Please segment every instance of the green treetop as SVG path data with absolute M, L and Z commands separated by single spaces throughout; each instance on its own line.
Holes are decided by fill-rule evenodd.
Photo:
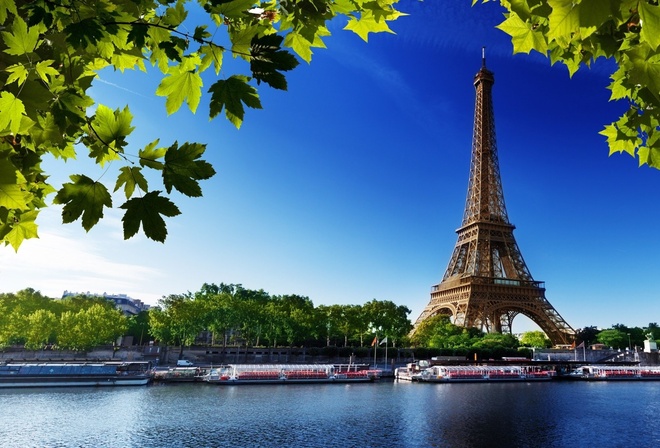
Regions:
M 347 17 L 347 28 L 367 40 L 370 32 L 391 32 L 387 24 L 401 15 L 394 7 L 397 0 L 197 0 L 204 13 L 189 17 L 191 0 L 1 0 L 0 11 L 0 240 L 17 250 L 25 239 L 37 237 L 37 216 L 55 191 L 41 165 L 47 156 L 65 161 L 84 153 L 102 167 L 112 163 L 119 173 L 113 186 L 101 183 L 100 179 L 74 173 L 56 193 L 52 202 L 63 205 L 62 219 L 65 224 L 79 220 L 87 232 L 102 218 L 107 208 L 116 207 L 124 210 L 122 220 L 125 239 L 134 236 L 141 229 L 148 238 L 162 242 L 168 236 L 164 219 L 181 213 L 169 197 L 173 190 L 194 198 L 203 195 L 199 183 L 215 175 L 213 167 L 202 158 L 207 145 L 193 142 L 161 144 L 157 138 L 139 150 L 128 145 L 128 137 L 134 129 L 129 107 L 113 110 L 95 101 L 88 92 L 101 69 L 146 71 L 148 66 L 156 67 L 162 78 L 154 94 L 166 97 L 165 108 L 170 115 L 185 105 L 195 113 L 205 88 L 209 95 L 210 119 L 222 114 L 239 129 L 247 108 L 261 108 L 257 87 L 262 83 L 276 89 L 287 90 L 284 73 L 297 67 L 299 59 L 310 62 L 313 48 L 324 48 L 328 22 L 339 16 Z M 240 72 L 228 73 L 222 68 L 226 53 L 245 62 Z M 204 88 L 201 73 L 213 70 L 217 81 Z M 124 204 L 115 205 L 109 187 L 124 194 Z M 160 173 L 159 186 L 148 182 L 147 169 Z
M 514 53 L 527 53 L 534 50 L 548 57 L 552 64 L 559 62 L 564 64 L 571 76 L 582 66 L 590 66 L 593 61 L 601 57 L 613 60 L 617 68 L 611 76 L 612 81 L 608 88 L 611 92 L 611 100 L 626 100 L 629 107 L 627 111 L 617 120 L 605 126 L 601 134 L 607 138 L 610 153 L 624 152 L 638 158 L 640 166 L 645 164 L 660 169 L 660 7 L 657 0 L 500 0 L 501 5 L 507 10 L 504 21 L 497 27 L 511 36 Z M 484 3 L 490 0 L 480 0 Z

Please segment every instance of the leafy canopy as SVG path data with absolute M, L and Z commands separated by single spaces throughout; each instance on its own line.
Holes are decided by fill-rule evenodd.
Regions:
M 164 217 L 178 216 L 179 210 L 168 197 L 175 190 L 192 198 L 203 195 L 199 182 L 215 175 L 213 167 L 202 159 L 207 145 L 191 142 L 161 145 L 158 139 L 137 150 L 127 140 L 134 129 L 129 107 L 113 110 L 97 102 L 87 93 L 101 69 L 146 71 L 149 64 L 163 75 L 154 94 L 165 97 L 166 113 L 173 114 L 184 105 L 194 113 L 199 105 L 205 88 L 209 95 L 210 119 L 222 114 L 239 129 L 245 117 L 245 108 L 262 108 L 257 89 L 262 83 L 276 89 L 287 90 L 285 73 L 295 68 L 301 59 L 310 63 L 314 48 L 325 48 L 324 39 L 330 35 L 327 23 L 342 15 L 347 21 L 346 29 L 355 32 L 366 41 L 371 32 L 391 32 L 388 23 L 402 15 L 394 6 L 399 0 L 197 0 L 204 23 L 194 23 L 188 18 L 193 0 L 1 0 L 0 13 L 0 241 L 17 249 L 25 239 L 38 237 L 36 221 L 39 211 L 48 206 L 46 197 L 56 191 L 40 164 L 48 156 L 66 161 L 85 153 L 101 167 L 112 164 L 118 173 L 114 189 L 123 191 L 126 201 L 117 207 L 109 190 L 99 179 L 76 173 L 58 190 L 53 203 L 63 204 L 63 223 L 80 220 L 88 232 L 103 216 L 108 207 L 123 209 L 124 238 L 129 238 L 142 229 L 147 237 L 163 243 L 167 234 Z M 240 73 L 228 73 L 222 68 L 225 52 L 244 62 Z M 212 68 L 218 80 L 206 88 L 200 74 Z M 146 169 L 161 175 L 162 186 L 149 185 Z
M 627 111 L 616 121 L 609 124 L 599 133 L 607 138 L 610 154 L 623 152 L 638 158 L 640 166 L 646 164 L 660 170 L 660 7 L 657 0 L 500 0 L 501 5 L 507 10 L 504 21 L 496 27 L 511 36 L 514 53 L 527 53 L 534 50 L 548 57 L 552 64 L 559 62 L 566 66 L 571 76 L 582 66 L 587 66 L 600 57 L 611 59 L 616 63 L 617 69 L 611 76 L 611 100 L 626 100 L 629 106 Z M 474 4 L 481 0 L 472 0 Z

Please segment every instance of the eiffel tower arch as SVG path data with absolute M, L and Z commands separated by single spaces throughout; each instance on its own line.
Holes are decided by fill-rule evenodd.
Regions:
M 497 155 L 494 115 L 492 100 L 493 73 L 486 68 L 485 55 L 482 59 L 482 66 L 474 78 L 476 97 L 471 162 L 467 198 L 461 226 L 457 231 L 458 239 L 442 281 L 432 287 L 431 300 L 415 323 L 412 334 L 424 320 L 439 314 L 446 314 L 452 317 L 453 323 L 460 326 L 476 327 L 488 332 L 511 332 L 513 319 L 520 314 L 525 315 L 539 326 L 554 344 L 569 344 L 574 341 L 575 332 L 546 299 L 544 282 L 534 280 L 526 265 L 513 234 L 515 227 L 509 221 L 505 205 Z

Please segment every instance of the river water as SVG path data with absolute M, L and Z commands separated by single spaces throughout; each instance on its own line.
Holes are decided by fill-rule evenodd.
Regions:
M 143 387 L 0 390 L 0 446 L 5 447 L 327 447 L 624 447 L 660 447 L 660 382 L 574 382 L 471 384 L 429 384 L 384 381 L 373 384 L 343 384 L 224 386 L 200 384 L 156 385 Z

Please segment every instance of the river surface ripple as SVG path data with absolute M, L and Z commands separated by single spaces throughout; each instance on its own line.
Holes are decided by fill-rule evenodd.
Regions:
M 470 447 L 660 447 L 660 382 L 572 382 L 473 384 L 429 384 L 384 381 L 374 384 L 341 384 L 226 386 L 190 384 L 110 388 L 22 389 L 0 390 L 0 447 L 222 447 Z

